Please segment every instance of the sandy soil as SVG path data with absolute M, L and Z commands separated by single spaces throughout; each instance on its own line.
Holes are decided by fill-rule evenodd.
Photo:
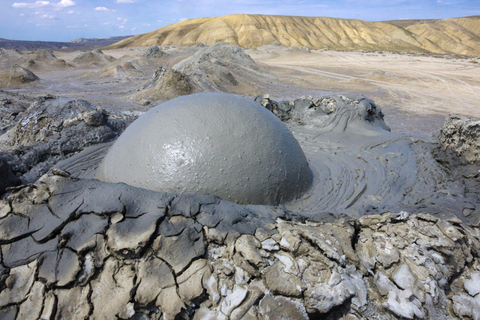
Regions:
M 383 108 L 387 123 L 395 131 L 405 131 L 415 133 L 431 133 L 439 129 L 445 116 L 453 112 L 480 119 L 480 58 L 452 59 L 430 56 L 375 52 L 347 52 L 316 50 L 309 52 L 300 49 L 270 46 L 255 49 L 248 49 L 247 53 L 269 73 L 263 80 L 251 79 L 258 88 L 258 94 L 268 93 L 275 99 L 294 99 L 303 96 L 319 97 L 326 94 L 340 93 L 353 98 L 362 95 L 372 99 Z M 104 50 L 104 54 L 114 56 L 117 60 L 104 65 L 79 65 L 72 61 L 80 52 L 53 52 L 58 59 L 64 59 L 73 68 L 52 68 L 44 67 L 34 71 L 42 80 L 37 84 L 10 90 L 30 96 L 52 94 L 67 97 L 85 99 L 106 108 L 146 111 L 149 107 L 143 105 L 135 95 L 152 77 L 156 69 L 161 66 L 169 67 L 194 53 L 196 49 L 169 46 L 162 49 L 169 53 L 167 57 L 155 59 L 146 59 L 141 56 L 146 48 L 133 48 L 110 50 Z M 134 75 L 121 72 L 112 75 L 112 69 L 130 61 L 140 71 Z M 20 60 L 0 63 L 0 70 L 5 70 L 14 63 L 22 64 Z M 155 104 L 162 101 L 151 101 Z
M 453 112 L 476 118 L 480 117 L 480 62 L 479 58 L 463 59 L 449 59 L 430 56 L 384 53 L 345 52 L 316 50 L 309 53 L 288 51 L 280 48 L 275 50 L 270 49 L 252 49 L 247 52 L 258 62 L 271 66 L 271 72 L 277 75 L 279 80 L 292 85 L 319 90 L 347 92 L 347 95 L 364 95 L 372 99 L 385 110 L 387 123 L 395 130 L 407 129 L 416 132 L 431 132 L 438 129 L 446 115 Z

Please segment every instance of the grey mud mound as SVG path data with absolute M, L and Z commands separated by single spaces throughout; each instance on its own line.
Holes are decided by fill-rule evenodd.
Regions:
M 84 100 L 62 99 L 56 99 L 52 97 L 45 97 L 32 104 L 18 119 L 16 124 L 7 131 L 2 137 L 3 146 L 0 150 L 0 156 L 6 160 L 12 172 L 20 178 L 23 183 L 33 182 L 50 169 L 53 164 L 69 157 L 89 146 L 114 140 L 136 117 L 126 114 L 119 114 L 107 111 Z
M 15 87 L 19 87 L 36 82 L 40 78 L 33 73 L 33 72 L 18 65 L 15 65 L 7 71 L 0 74 L 0 86 L 8 88 Z
M 288 130 L 274 115 L 250 100 L 238 96 L 218 93 L 205 93 L 181 97 L 167 102 L 151 109 L 128 128 L 113 145 L 99 167 L 96 177 L 105 182 L 121 182 L 146 189 L 179 193 L 213 194 L 237 203 L 276 205 L 299 198 L 311 185 L 312 175 L 304 154 L 298 143 Z
M 303 222 L 283 209 L 264 206 L 240 206 L 212 196 L 166 194 L 139 189 L 122 184 L 108 184 L 93 180 L 72 179 L 63 174 L 42 177 L 38 183 L 18 189 L 0 204 L 1 259 L 0 270 L 0 319 L 58 319 L 73 318 L 116 319 L 292 319 L 478 319 L 480 315 L 480 229 L 456 220 L 442 220 L 428 214 L 388 213 L 326 223 Z
M 191 79 L 184 73 L 171 69 L 166 70 L 163 66 L 156 70 L 152 80 L 145 85 L 142 92 L 136 96 L 140 98 L 144 97 L 152 100 L 167 99 L 172 99 L 180 96 L 187 95 L 198 92 L 194 86 Z
M 238 94 L 243 95 L 258 95 L 258 84 L 269 76 L 264 71 L 261 67 L 256 64 L 254 60 L 239 47 L 222 42 L 209 46 L 201 47 L 191 56 L 177 63 L 171 68 L 162 66 L 157 69 L 153 78 L 147 82 L 140 92 L 134 95 L 135 98 L 156 101 L 163 101 L 187 94 L 205 92 L 221 92 Z
M 13 64 L 14 63 L 18 63 L 23 57 L 24 59 L 24 54 L 20 51 L 15 49 L 13 50 L 1 49 L 0 47 L 0 64 L 9 65 Z
M 234 66 L 243 66 L 246 68 L 254 69 L 258 67 L 253 59 L 249 55 L 245 53 L 243 49 L 237 46 L 229 44 L 225 42 L 218 42 L 209 47 L 206 47 L 198 51 L 191 57 L 177 64 L 174 68 L 178 70 L 186 72 L 189 71 L 193 71 L 202 67 L 209 63 L 227 66 L 229 65 Z
M 137 64 L 136 61 L 126 61 L 115 65 L 113 63 L 83 74 L 78 77 L 84 80 L 90 80 L 97 79 L 112 78 L 116 81 L 121 81 L 128 82 L 136 78 L 143 76 L 143 72 L 137 68 L 133 63 Z M 107 82 L 112 80 L 108 79 Z M 116 62 L 121 62 L 120 60 Z
M 168 55 L 167 53 L 161 50 L 159 46 L 155 45 L 151 45 L 153 46 L 148 47 L 142 55 L 145 58 L 160 58 L 165 56 Z
M 107 55 L 106 55 L 99 49 L 97 50 L 91 51 L 80 54 L 76 57 L 73 60 L 74 63 L 81 64 L 102 65 L 103 65 L 107 64 L 116 60 L 113 56 Z
M 254 100 L 269 110 L 283 121 L 292 121 L 299 124 L 318 128 L 320 133 L 324 133 L 328 132 L 342 134 L 348 133 L 354 135 L 366 136 L 383 134 L 386 131 L 391 131 L 384 121 L 384 115 L 381 109 L 372 100 L 362 97 L 355 100 L 344 96 L 326 96 L 318 99 L 310 97 L 297 99 L 293 101 L 282 101 L 278 102 L 271 100 L 268 95 L 258 96 Z
M 103 78 L 105 77 L 122 78 L 128 79 L 130 77 L 137 77 L 141 75 L 141 71 L 140 71 L 130 62 L 126 62 L 121 65 L 117 65 L 112 67 L 109 67 L 99 76 Z
M 254 92 L 256 89 L 254 85 L 258 77 L 263 77 L 262 68 L 257 65 L 254 60 L 239 47 L 222 42 L 219 42 L 209 47 L 201 48 L 192 56 L 176 64 L 173 69 L 189 76 L 197 88 L 199 92 L 218 91 L 235 93 L 237 88 L 242 88 L 243 92 Z
M 40 49 L 24 58 L 22 65 L 33 70 L 37 72 L 42 72 L 50 70 L 55 70 L 68 68 L 72 68 L 74 67 L 62 59 L 58 59 L 51 51 L 44 49 Z
M 55 55 L 50 51 L 45 49 L 39 49 L 33 54 L 32 59 L 36 61 L 52 61 L 57 59 Z

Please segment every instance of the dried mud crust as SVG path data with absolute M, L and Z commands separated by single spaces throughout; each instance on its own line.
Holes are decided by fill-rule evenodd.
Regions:
M 139 189 L 121 184 L 108 184 L 93 180 L 72 179 L 62 171 L 55 175 L 45 175 L 35 184 L 19 188 L 0 204 L 1 259 L 0 270 L 0 319 L 63 319 L 67 318 L 124 319 L 273 319 L 280 316 L 284 319 L 375 319 L 420 319 L 459 318 L 479 319 L 480 229 L 456 220 L 442 220 L 427 214 L 389 213 L 324 223 L 304 222 L 280 207 L 240 206 L 212 196 L 166 194 Z
M 0 160 L 7 163 L 10 171 L 25 183 L 33 182 L 48 171 L 58 161 L 65 159 L 90 146 L 101 143 L 110 141 L 117 137 L 137 116 L 130 114 L 108 111 L 83 100 L 73 99 L 58 99 L 52 96 L 46 96 L 39 99 L 24 110 L 5 109 L 5 114 L 10 116 L 10 120 L 4 122 L 7 132 L 2 135 L 0 151 Z

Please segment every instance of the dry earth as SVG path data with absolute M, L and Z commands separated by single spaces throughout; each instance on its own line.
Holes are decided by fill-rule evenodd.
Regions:
M 315 50 L 308 53 L 297 50 L 269 46 L 248 51 L 254 60 L 272 67 L 272 72 L 282 81 L 296 87 L 361 94 L 372 99 L 383 108 L 387 116 L 386 121 L 395 131 L 400 130 L 411 132 L 430 132 L 439 128 L 445 116 L 449 113 L 455 112 L 474 117 L 480 117 L 479 99 L 480 73 L 480 59 L 476 58 L 461 59 L 446 56 L 440 57 L 383 52 L 347 52 Z M 282 92 L 273 91 L 274 95 L 282 96 Z
M 480 319 L 480 248 L 478 187 L 480 155 L 478 151 L 479 122 L 450 116 L 438 141 L 411 133 L 430 133 L 441 128 L 444 116 L 452 112 L 479 118 L 480 78 L 478 59 L 366 52 L 309 51 L 305 49 L 270 46 L 246 50 L 256 63 L 238 65 L 246 56 L 220 48 L 214 55 L 201 45 L 189 48 L 165 46 L 158 58 L 144 57 L 145 47 L 98 51 L 79 57 L 79 52 L 54 52 L 54 57 L 26 52 L 0 51 L 0 72 L 9 71 L 15 64 L 31 70 L 40 79 L 1 89 L 0 150 L 11 157 L 0 163 L 0 173 L 11 175 L 9 164 L 17 159 L 30 159 L 21 182 L 37 182 L 17 187 L 0 204 L 0 319 L 259 319 Z M 224 91 L 250 96 L 269 92 L 274 100 L 297 100 L 292 103 L 279 103 L 274 107 L 269 97 L 259 98 L 279 116 L 287 107 L 290 116 L 329 118 L 337 129 L 320 136 L 319 127 L 293 122 L 288 124 L 302 145 L 309 152 L 311 164 L 332 174 L 316 186 L 334 187 L 321 198 L 310 197 L 301 211 L 292 206 L 241 206 L 209 195 L 179 195 L 145 190 L 122 184 L 110 184 L 70 174 L 58 168 L 36 180 L 52 165 L 42 157 L 60 160 L 84 149 L 66 161 L 76 157 L 93 171 L 94 164 L 84 157 L 102 151 L 90 148 L 90 133 L 101 142 L 115 138 L 135 116 L 121 111 L 144 111 L 168 98 L 160 93 L 170 81 L 156 81 L 200 50 L 193 60 L 194 68 L 178 68 L 179 78 L 212 91 Z M 368 99 L 350 100 L 342 97 L 319 99 L 296 99 L 303 95 L 317 97 L 332 93 L 373 98 L 384 112 Z M 229 76 L 229 85 L 209 79 L 209 69 Z M 83 99 L 92 102 L 44 97 L 32 105 L 32 98 L 48 95 Z M 396 133 L 387 133 L 382 114 Z M 160 95 L 146 92 L 157 87 Z M 438 158 L 453 162 L 440 164 Z M 322 199 L 322 208 L 314 202 Z
M 475 57 L 463 58 L 451 56 L 436 56 L 421 54 L 404 54 L 385 52 L 375 52 L 316 50 L 309 51 L 304 49 L 279 46 L 264 46 L 260 48 L 245 50 L 257 63 L 261 70 L 241 73 L 239 84 L 209 90 L 219 90 L 249 96 L 268 93 L 277 100 L 298 98 L 303 95 L 317 97 L 333 92 L 340 92 L 353 98 L 362 95 L 371 98 L 385 110 L 387 124 L 395 131 L 431 133 L 439 129 L 445 116 L 453 112 L 476 118 L 480 117 L 478 105 L 480 98 L 480 59 Z M 39 96 L 47 94 L 84 99 L 109 109 L 146 111 L 147 100 L 153 104 L 166 100 L 154 95 L 149 99 L 146 87 L 160 66 L 169 69 L 202 47 L 189 47 L 165 46 L 161 49 L 169 54 L 158 58 L 142 58 L 145 47 L 104 50 L 105 55 L 117 58 L 112 62 L 78 64 L 74 60 L 80 52 L 53 52 L 57 59 L 66 63 L 37 62 L 30 69 L 41 79 L 36 83 L 10 90 L 29 96 Z M 25 53 L 21 56 L 14 52 L 9 59 L 0 59 L 0 71 L 7 71 L 15 63 L 28 69 L 32 54 Z

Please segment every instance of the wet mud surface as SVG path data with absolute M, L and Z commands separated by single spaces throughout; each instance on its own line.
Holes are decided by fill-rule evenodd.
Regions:
M 381 108 L 370 99 L 321 94 L 312 87 L 314 98 L 301 97 L 295 93 L 309 91 L 304 87 L 252 82 L 262 90 L 273 88 L 284 94 L 283 101 L 265 96 L 251 98 L 273 113 L 287 125 L 302 148 L 314 174 L 313 187 L 298 200 L 276 206 L 236 204 L 214 195 L 180 194 L 147 190 L 122 183 L 106 183 L 93 179 L 99 164 L 118 136 L 140 114 L 117 111 L 147 109 L 156 100 L 136 96 L 149 78 L 146 71 L 149 63 L 171 67 L 194 52 L 167 48 L 159 58 L 132 59 L 100 52 L 82 56 L 82 64 L 96 58 L 101 65 L 82 67 L 94 71 L 84 83 L 65 70 L 60 86 L 54 83 L 54 73 L 48 81 L 41 68 L 50 68 L 50 62 L 38 63 L 40 81 L 32 88 L 14 89 L 2 95 L 0 173 L 6 188 L 0 206 L 0 319 L 210 319 L 440 319 L 480 319 L 480 158 L 479 149 L 480 126 L 478 121 L 455 115 L 448 117 L 438 137 L 424 134 L 439 120 L 439 114 L 425 113 L 411 122 L 403 111 L 385 116 Z M 45 97 L 34 103 L 24 93 L 31 89 L 39 95 L 51 91 L 93 100 L 97 105 L 81 100 Z M 208 70 L 218 63 L 228 69 L 230 63 L 206 61 L 201 70 Z M 127 71 L 144 72 L 142 77 L 128 75 Z M 421 129 L 422 118 L 431 120 Z M 81 76 L 85 71 L 74 70 L 75 76 Z M 198 81 L 209 81 L 199 73 Z M 21 53 L 10 54 L 23 60 Z M 64 58 L 73 63 L 73 56 Z M 133 69 L 125 60 L 132 60 Z

